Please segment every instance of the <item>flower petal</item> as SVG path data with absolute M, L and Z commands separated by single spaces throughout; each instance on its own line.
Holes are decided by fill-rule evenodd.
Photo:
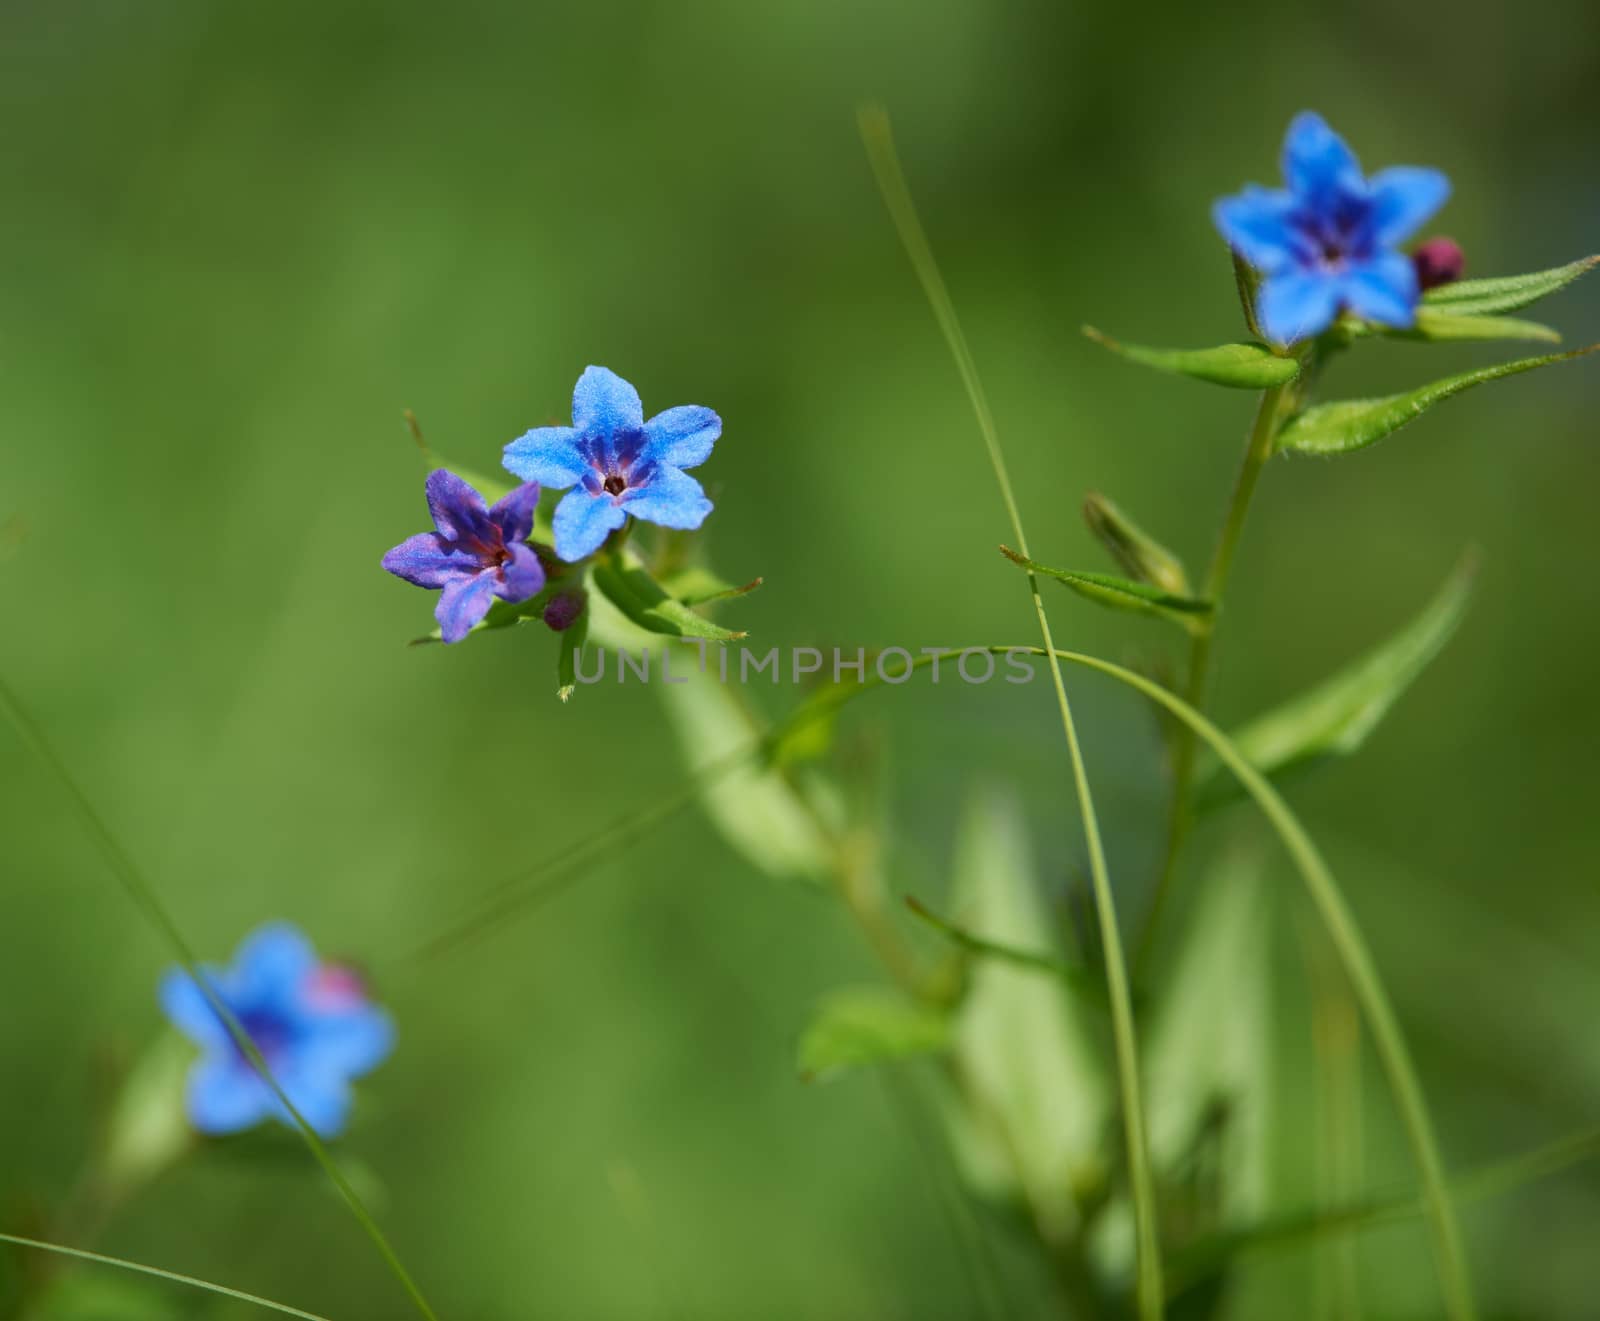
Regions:
M 389 572 L 420 587 L 438 590 L 459 577 L 475 575 L 482 567 L 481 558 L 457 543 L 446 540 L 436 533 L 422 533 L 409 538 L 385 554 L 381 566 Z
M 321 1016 L 315 1022 L 297 1058 L 297 1067 L 307 1073 L 347 1078 L 364 1075 L 379 1066 L 393 1052 L 396 1034 L 393 1021 L 388 1013 L 374 1006 L 364 1006 L 356 1010 Z
M 445 587 L 435 608 L 435 617 L 440 626 L 442 640 L 446 643 L 455 643 L 463 639 L 484 616 L 492 603 L 498 576 L 494 570 L 486 570 L 471 578 L 458 579 Z
M 1307 111 L 1295 116 L 1287 133 L 1282 155 L 1282 170 L 1285 181 L 1294 195 L 1324 213 L 1341 196 L 1362 193 L 1364 181 L 1358 160 L 1345 143 L 1316 112 Z
M 573 427 L 545 427 L 532 429 L 504 447 L 503 465 L 512 473 L 525 481 L 540 483 L 552 489 L 564 489 L 579 480 L 588 464 L 579 447 L 581 432 Z
M 1271 190 L 1250 184 L 1239 194 L 1218 200 L 1213 207 L 1213 220 L 1226 242 L 1254 268 L 1264 273 L 1273 273 L 1299 263 L 1308 256 L 1309 240 L 1291 221 L 1297 204 L 1292 194 L 1283 190 Z
M 317 968 L 317 959 L 311 944 L 297 928 L 287 922 L 275 922 L 257 929 L 238 947 L 232 967 L 233 982 L 230 1008 L 234 1008 L 233 997 L 248 1005 L 270 1002 L 288 1003 L 298 997 L 301 987 Z
M 493 590 L 495 595 L 509 603 L 516 603 L 529 599 L 541 591 L 545 583 L 545 571 L 535 552 L 527 545 L 517 542 L 508 547 L 512 559 L 501 566 Z
M 1256 307 L 1257 319 L 1263 332 L 1275 343 L 1287 345 L 1319 333 L 1331 323 L 1339 310 L 1340 280 L 1337 275 L 1319 271 L 1293 271 L 1271 276 L 1258 292 Z
M 526 541 L 532 531 L 535 514 L 540 496 L 540 488 L 537 482 L 529 481 L 510 492 L 492 507 L 489 514 L 490 520 L 497 526 L 507 545 Z
M 189 1072 L 186 1091 L 186 1101 L 189 1117 L 194 1126 L 203 1133 L 221 1135 L 235 1133 L 258 1124 L 278 1110 L 276 1099 L 262 1079 L 238 1056 L 216 1055 L 203 1058 Z
M 189 1039 L 205 1049 L 231 1049 L 231 1039 L 226 1027 L 194 980 L 184 968 L 173 968 L 164 975 L 159 985 L 158 996 L 161 1007 L 168 1019 Z M 217 986 L 216 970 L 204 966 L 201 971 L 215 990 Z
M 428 504 L 438 532 L 447 541 L 485 541 L 488 537 L 488 513 L 484 501 L 477 491 L 460 477 L 443 468 L 430 473 L 426 481 Z
M 558 554 L 566 562 L 575 562 L 588 556 L 600 547 L 608 534 L 626 521 L 627 514 L 606 494 L 591 494 L 581 486 L 568 492 L 557 507 L 553 519 L 555 547 Z
M 1382 245 L 1393 245 L 1406 239 L 1444 204 L 1452 191 L 1448 178 L 1438 170 L 1421 167 L 1394 167 L 1378 172 L 1370 182 L 1376 240 Z
M 649 420 L 644 427 L 645 445 L 640 457 L 645 460 L 668 464 L 678 468 L 694 467 L 706 461 L 721 433 L 722 422 L 719 416 L 708 407 L 690 405 L 667 409 Z
M 673 467 L 663 464 L 657 467 L 645 485 L 628 492 L 622 499 L 622 509 L 635 517 L 670 528 L 683 529 L 697 529 L 713 507 L 698 481 Z
M 1418 277 L 1411 259 L 1403 254 L 1390 252 L 1371 260 L 1350 267 L 1342 274 L 1341 287 L 1344 302 L 1358 315 L 1370 321 L 1393 327 L 1408 327 L 1413 325 L 1419 293 Z
M 641 399 L 632 385 L 605 367 L 591 365 L 586 368 L 575 387 L 573 399 L 573 424 L 578 431 L 591 434 L 608 434 L 639 429 L 644 425 Z
M 325 1074 L 313 1068 L 298 1064 L 284 1072 L 279 1081 L 281 1087 L 304 1119 L 321 1138 L 333 1138 L 339 1136 L 346 1126 L 351 1100 L 350 1088 L 344 1078 Z M 292 1118 L 273 1096 L 272 1111 L 286 1126 L 295 1126 Z

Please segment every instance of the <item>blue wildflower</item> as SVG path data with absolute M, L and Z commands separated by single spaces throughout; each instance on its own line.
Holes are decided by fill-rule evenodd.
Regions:
M 370 1003 L 358 975 L 338 964 L 320 964 L 308 940 L 292 925 L 277 922 L 258 929 L 241 944 L 230 968 L 202 967 L 201 974 L 258 1047 L 276 1081 L 309 1124 L 324 1138 L 342 1131 L 350 1102 L 349 1080 L 370 1072 L 392 1052 L 395 1034 L 390 1016 Z M 186 971 L 177 968 L 165 974 L 158 993 L 167 1018 L 204 1051 L 187 1078 L 187 1109 L 194 1127 L 209 1135 L 239 1132 L 272 1117 L 291 1125 L 291 1117 L 236 1044 L 204 993 Z
M 1286 189 L 1267 189 L 1254 185 L 1214 204 L 1213 219 L 1225 239 L 1240 256 L 1265 277 L 1256 298 L 1256 319 L 1263 333 L 1275 343 L 1288 344 L 1322 332 L 1345 308 L 1370 321 L 1399 328 L 1412 325 L 1419 293 L 1417 274 L 1410 259 L 1394 249 L 1442 205 L 1451 191 L 1447 178 L 1436 169 L 1393 167 L 1366 179 L 1354 154 L 1317 113 L 1304 111 L 1290 123 L 1281 160 Z
M 444 643 L 458 642 L 484 617 L 495 596 L 514 604 L 536 596 L 545 585 L 545 571 L 534 551 L 525 543 L 531 533 L 539 495 L 539 485 L 530 483 L 514 490 L 489 509 L 477 491 L 456 475 L 440 468 L 427 476 L 426 493 L 436 532 L 415 535 L 386 553 L 381 564 L 388 571 L 420 587 L 443 590 L 435 611 Z
M 554 512 L 555 549 L 562 559 L 573 563 L 595 552 L 611 531 L 621 527 L 629 515 L 670 528 L 697 529 L 713 507 L 698 482 L 681 471 L 705 462 L 721 432 L 721 419 L 710 409 L 692 405 L 669 408 L 645 422 L 640 397 L 632 385 L 604 367 L 588 366 L 574 388 L 571 426 L 535 428 L 506 446 L 504 464 L 515 476 L 556 489 L 572 487 Z

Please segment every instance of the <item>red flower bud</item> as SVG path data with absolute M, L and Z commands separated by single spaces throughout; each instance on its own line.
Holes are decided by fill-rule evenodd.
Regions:
M 1434 237 L 1420 244 L 1413 253 L 1412 258 L 1421 291 L 1425 291 L 1460 279 L 1464 268 L 1464 254 L 1460 245 L 1453 239 L 1446 237 Z

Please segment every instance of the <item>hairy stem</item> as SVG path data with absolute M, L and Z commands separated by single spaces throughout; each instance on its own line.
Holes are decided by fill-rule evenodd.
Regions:
M 1195 619 L 1183 696 L 1193 709 L 1204 710 L 1215 631 L 1240 537 L 1260 473 L 1270 458 L 1283 414 L 1288 385 L 1271 387 L 1263 393 L 1205 580 L 1201 596 L 1213 605 L 1212 611 Z M 1185 725 L 1177 734 L 1173 752 L 1172 788 L 1163 858 L 1157 884 L 1139 937 L 1135 957 L 1136 970 L 1146 967 L 1193 820 L 1192 789 L 1197 744 L 1194 732 Z

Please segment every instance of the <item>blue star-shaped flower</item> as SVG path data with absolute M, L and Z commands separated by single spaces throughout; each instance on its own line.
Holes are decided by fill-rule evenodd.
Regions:
M 350 1080 L 370 1072 L 392 1052 L 395 1034 L 390 1016 L 369 1002 L 359 978 L 346 967 L 320 963 L 306 938 L 292 925 L 277 923 L 256 930 L 239 948 L 230 968 L 203 967 L 200 972 L 258 1047 L 275 1079 L 306 1121 L 323 1137 L 335 1137 L 344 1127 L 350 1102 Z M 220 1135 L 242 1131 L 270 1118 L 293 1124 L 286 1110 L 240 1050 L 205 995 L 185 970 L 173 969 L 162 980 L 159 992 L 163 1012 L 204 1051 L 187 1078 L 187 1108 L 192 1124 L 203 1133 Z
M 721 420 L 712 410 L 699 406 L 672 407 L 645 421 L 640 397 L 632 385 L 604 367 L 588 366 L 573 392 L 572 426 L 534 428 L 505 447 L 504 467 L 520 478 L 556 489 L 572 488 L 556 508 L 553 521 L 556 552 L 567 562 L 579 561 L 597 550 L 611 531 L 621 527 L 629 515 L 670 528 L 697 529 L 713 507 L 698 482 L 681 470 L 704 463 L 721 433 Z
M 1451 191 L 1447 178 L 1436 169 L 1394 166 L 1366 179 L 1355 156 L 1318 114 L 1305 111 L 1292 120 L 1281 157 L 1286 189 L 1267 189 L 1254 185 L 1214 204 L 1214 221 L 1229 245 L 1265 278 L 1256 297 L 1256 319 L 1265 336 L 1285 346 L 1323 331 L 1345 307 L 1369 321 L 1396 327 L 1410 327 L 1419 295 L 1417 274 L 1410 259 L 1395 248 L 1443 204 Z
M 443 468 L 429 474 L 425 490 L 436 531 L 413 536 L 384 554 L 382 567 L 415 585 L 442 591 L 435 613 L 444 643 L 459 642 L 485 616 L 495 596 L 514 604 L 536 596 L 544 587 L 546 575 L 537 555 L 525 542 L 531 533 L 540 489 L 531 482 L 512 491 L 490 509 L 473 486 Z

